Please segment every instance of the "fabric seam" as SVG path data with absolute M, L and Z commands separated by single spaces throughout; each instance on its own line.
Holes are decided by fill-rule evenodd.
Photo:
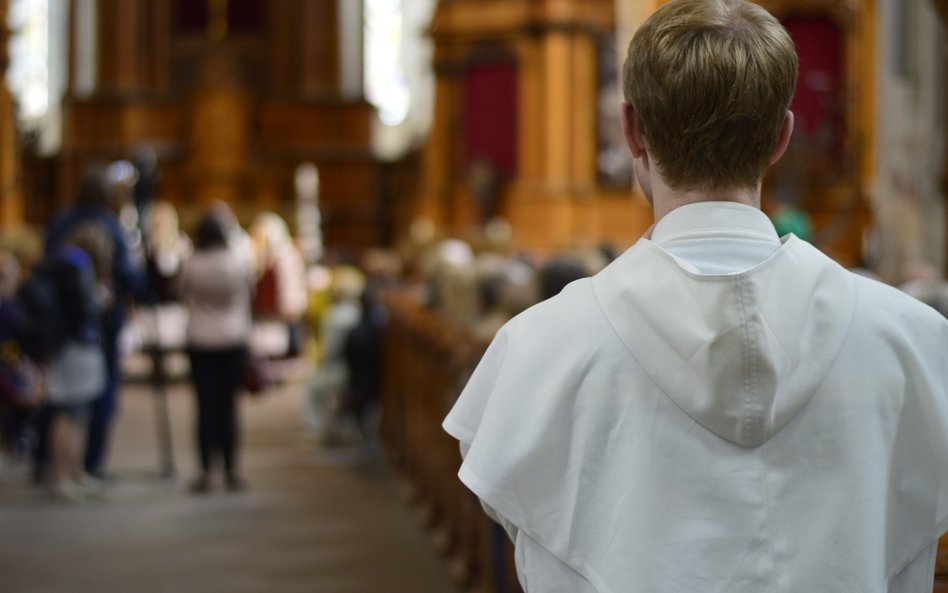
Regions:
M 770 489 L 769 485 L 768 466 L 765 453 L 762 446 L 760 452 L 761 456 L 763 484 L 765 505 L 765 513 L 768 530 L 768 546 L 771 558 L 771 572 L 773 583 L 773 589 L 774 593 L 778 593 L 778 587 L 777 578 L 778 572 L 777 568 L 776 553 L 774 547 L 774 531 L 772 517 Z

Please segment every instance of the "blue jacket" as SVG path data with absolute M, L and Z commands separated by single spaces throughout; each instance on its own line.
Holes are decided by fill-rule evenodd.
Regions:
M 108 229 L 113 244 L 112 283 L 116 305 L 112 309 L 108 321 L 110 326 L 106 332 L 106 340 L 114 340 L 125 321 L 126 312 L 122 304 L 133 298 L 140 300 L 146 300 L 148 292 L 147 279 L 144 271 L 135 266 L 131 260 L 128 243 L 115 214 L 107 208 L 92 208 L 77 206 L 53 220 L 48 227 L 45 248 L 46 255 L 53 253 L 60 248 L 66 236 L 82 222 L 98 222 Z

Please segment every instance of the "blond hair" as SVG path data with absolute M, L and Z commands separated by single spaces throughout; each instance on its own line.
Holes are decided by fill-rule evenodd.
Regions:
M 656 11 L 635 34 L 629 45 L 623 73 L 625 101 L 633 107 L 649 152 L 669 186 L 678 189 L 722 190 L 752 187 L 759 184 L 773 152 L 796 85 L 798 62 L 794 44 L 781 24 L 763 8 L 744 0 L 674 0 Z

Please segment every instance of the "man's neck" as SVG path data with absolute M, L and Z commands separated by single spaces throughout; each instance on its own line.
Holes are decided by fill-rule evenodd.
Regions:
M 680 190 L 671 188 L 664 184 L 653 179 L 653 203 L 655 222 L 657 223 L 666 215 L 673 210 L 685 205 L 702 202 L 721 201 L 734 202 L 748 205 L 760 209 L 760 187 L 714 191 L 696 190 Z

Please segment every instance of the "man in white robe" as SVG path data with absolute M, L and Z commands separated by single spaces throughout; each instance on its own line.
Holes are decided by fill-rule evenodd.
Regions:
M 948 322 L 930 308 L 882 284 L 853 275 L 792 234 L 780 239 L 758 206 L 763 171 L 781 157 L 793 130 L 793 115 L 788 110 L 798 70 L 794 46 L 785 30 L 764 9 L 742 0 L 674 0 L 655 13 L 633 37 L 625 66 L 624 128 L 642 189 L 654 206 L 654 229 L 597 276 L 572 283 L 563 292 L 516 317 L 499 332 L 443 425 L 460 442 L 464 461 L 458 474 L 515 542 L 518 575 L 527 593 L 753 593 L 930 592 L 937 540 L 948 524 Z

